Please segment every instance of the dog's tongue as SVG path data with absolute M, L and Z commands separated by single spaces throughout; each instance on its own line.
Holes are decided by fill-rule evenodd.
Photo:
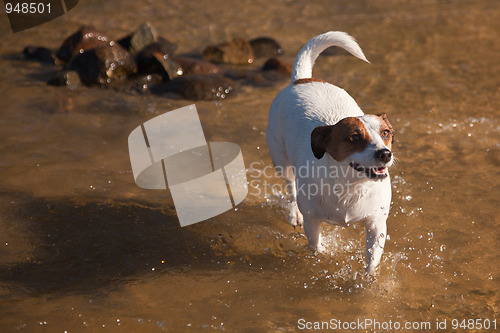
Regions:
M 382 174 L 386 172 L 386 167 L 380 167 L 375 169 L 374 168 L 374 172 L 377 174 Z

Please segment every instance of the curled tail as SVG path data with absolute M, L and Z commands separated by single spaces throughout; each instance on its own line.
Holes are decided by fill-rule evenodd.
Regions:
M 337 46 L 344 49 L 356 57 L 367 62 L 369 62 L 364 55 L 363 52 L 353 37 L 344 32 L 336 31 L 331 31 L 312 38 L 309 42 L 302 47 L 295 60 L 293 68 L 291 81 L 292 83 L 300 79 L 312 77 L 312 69 L 316 59 L 320 53 L 330 46 Z

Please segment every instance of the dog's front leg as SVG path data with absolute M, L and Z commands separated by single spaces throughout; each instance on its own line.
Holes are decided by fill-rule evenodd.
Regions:
M 321 242 L 321 221 L 313 218 L 305 217 L 303 226 L 305 234 L 308 240 L 310 246 L 314 251 L 323 252 L 324 248 Z
M 300 211 L 298 207 L 297 200 L 297 195 L 295 181 L 293 180 L 287 179 L 287 185 L 289 196 L 289 211 L 288 220 L 291 225 L 295 227 L 298 226 L 302 226 L 303 222 L 303 216 Z
M 387 233 L 386 220 L 386 216 L 379 216 L 375 217 L 371 217 L 365 220 L 366 244 L 366 272 L 372 275 L 380 262 L 384 247 Z

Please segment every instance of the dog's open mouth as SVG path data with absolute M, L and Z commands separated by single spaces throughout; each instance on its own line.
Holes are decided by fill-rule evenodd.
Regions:
M 382 167 L 373 167 L 367 168 L 363 167 L 356 163 L 352 162 L 351 161 L 350 165 L 353 169 L 359 172 L 364 172 L 367 177 L 373 179 L 383 179 L 387 177 L 388 175 L 388 168 L 384 166 Z

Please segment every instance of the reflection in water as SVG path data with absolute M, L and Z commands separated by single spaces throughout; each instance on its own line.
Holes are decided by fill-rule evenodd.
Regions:
M 203 6 L 195 2 L 145 3 L 90 0 L 80 4 L 64 17 L 31 30 L 15 34 L 5 34 L 0 42 L 0 87 L 2 91 L 0 131 L 2 187 L 0 205 L 0 327 L 2 331 L 81 331 L 83 327 L 130 331 L 174 331 L 209 329 L 232 331 L 295 331 L 300 317 L 308 321 L 375 319 L 379 321 L 424 322 L 474 318 L 491 318 L 498 314 L 498 213 L 499 117 L 498 70 L 500 9 L 495 1 L 403 3 L 391 0 L 373 1 L 240 3 Z M 245 86 L 237 96 L 222 102 L 196 102 L 207 142 L 233 142 L 242 148 L 249 183 L 247 199 L 235 208 L 206 222 L 180 228 L 169 191 L 143 191 L 135 185 L 128 156 L 127 136 L 136 126 L 161 114 L 193 103 L 152 96 L 133 96 L 116 91 L 85 88 L 73 90 L 45 86 L 53 67 L 22 61 L 15 55 L 28 44 L 39 44 L 56 48 L 63 38 L 84 23 L 103 22 L 101 28 L 117 39 L 137 25 L 137 12 L 180 46 L 180 53 L 203 49 L 206 44 L 237 36 L 256 37 L 264 34 L 279 40 L 285 50 L 284 59 L 290 63 L 301 46 L 313 36 L 328 30 L 344 30 L 355 36 L 372 64 L 364 64 L 342 54 L 319 57 L 314 74 L 347 90 L 367 113 L 388 113 L 396 132 L 395 154 L 400 161 L 392 168 L 393 200 L 388 226 L 389 237 L 378 277 L 372 278 L 363 274 L 363 229 L 325 226 L 328 254 L 316 255 L 309 251 L 302 230 L 287 225 L 285 186 L 273 173 L 264 135 L 270 103 L 282 86 L 264 87 Z

